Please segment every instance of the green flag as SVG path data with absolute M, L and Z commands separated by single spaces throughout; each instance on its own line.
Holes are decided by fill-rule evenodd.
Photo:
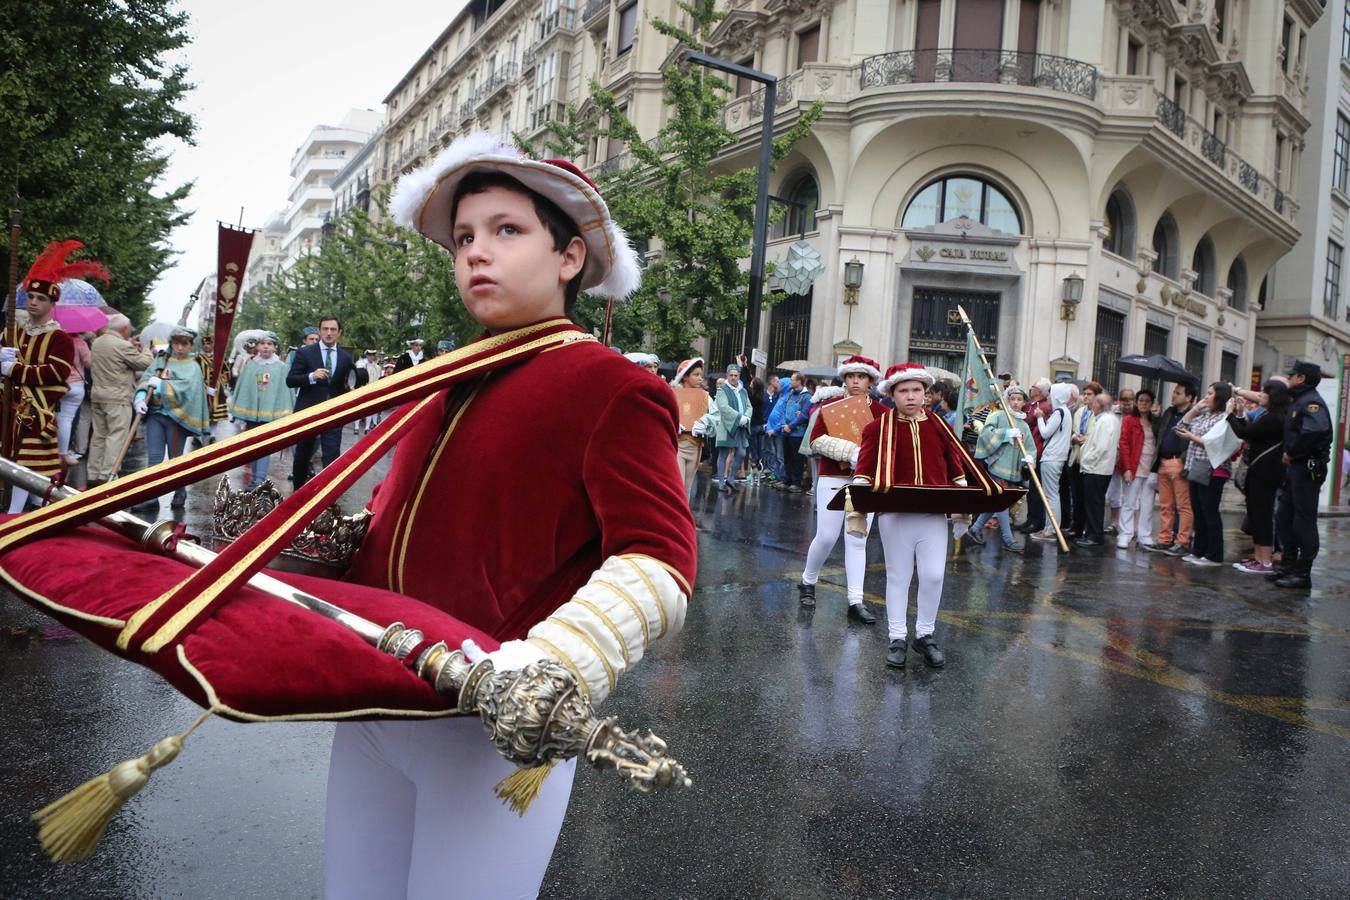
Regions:
M 997 392 L 987 376 L 981 359 L 979 346 L 972 329 L 967 328 L 967 344 L 963 374 L 965 381 L 958 400 L 958 435 L 963 431 L 972 410 L 998 401 Z

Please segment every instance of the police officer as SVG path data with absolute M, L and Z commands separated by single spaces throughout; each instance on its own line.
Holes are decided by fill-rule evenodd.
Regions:
M 1333 439 L 1331 418 L 1325 401 L 1316 390 L 1321 378 L 1321 368 L 1313 362 L 1295 361 L 1288 370 L 1291 399 L 1285 423 L 1283 446 L 1286 477 L 1278 498 L 1276 523 L 1283 550 L 1283 562 L 1269 577 L 1276 586 L 1290 588 L 1309 588 L 1311 566 L 1319 550 L 1317 515 L 1320 488 L 1327 475 L 1330 449 Z

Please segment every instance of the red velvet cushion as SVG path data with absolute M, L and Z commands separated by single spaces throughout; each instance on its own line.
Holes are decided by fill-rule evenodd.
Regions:
M 187 576 L 192 569 L 176 561 L 138 550 L 135 544 L 101 528 L 87 527 L 17 549 L 0 559 L 0 576 L 30 603 L 106 649 L 154 670 L 190 699 L 203 706 L 215 704 L 231 718 L 344 718 L 405 717 L 448 708 L 448 702 L 397 660 L 381 653 L 336 622 L 247 586 L 181 640 L 182 659 L 176 643 L 153 655 L 115 648 L 121 622 Z M 269 574 L 382 626 L 398 621 L 422 630 L 429 640 L 444 640 L 454 649 L 468 637 L 490 652 L 499 642 L 445 613 L 403 595 L 351 583 L 268 570 Z

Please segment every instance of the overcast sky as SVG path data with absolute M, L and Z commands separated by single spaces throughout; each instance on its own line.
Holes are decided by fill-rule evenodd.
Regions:
M 239 0 L 186 0 L 180 5 L 190 14 L 193 42 L 185 51 L 195 89 L 185 105 L 198 121 L 196 146 L 174 145 L 166 185 L 196 180 L 186 207 L 196 211 L 188 224 L 172 233 L 171 244 L 179 254 L 174 267 L 163 273 L 150 294 L 159 318 L 176 322 L 189 293 L 216 267 L 216 220 L 237 224 L 242 206 L 245 226 L 260 227 L 286 204 L 290 159 L 313 125 L 336 124 L 350 107 L 381 110 L 381 100 L 464 5 L 460 0 L 381 0 L 377 3 Z

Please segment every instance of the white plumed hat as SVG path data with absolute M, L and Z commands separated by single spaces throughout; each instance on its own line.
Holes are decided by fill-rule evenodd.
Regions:
M 390 201 L 390 211 L 396 223 L 418 232 L 454 252 L 450 210 L 459 183 L 473 172 L 497 172 L 510 176 L 529 189 L 550 200 L 575 223 L 587 249 L 580 289 L 596 296 L 621 299 L 638 289 L 641 275 L 637 255 L 622 228 L 614 220 L 596 185 L 578 168 L 564 159 L 533 160 L 518 149 L 482 132 L 474 132 L 456 140 L 427 163 L 399 179 Z

